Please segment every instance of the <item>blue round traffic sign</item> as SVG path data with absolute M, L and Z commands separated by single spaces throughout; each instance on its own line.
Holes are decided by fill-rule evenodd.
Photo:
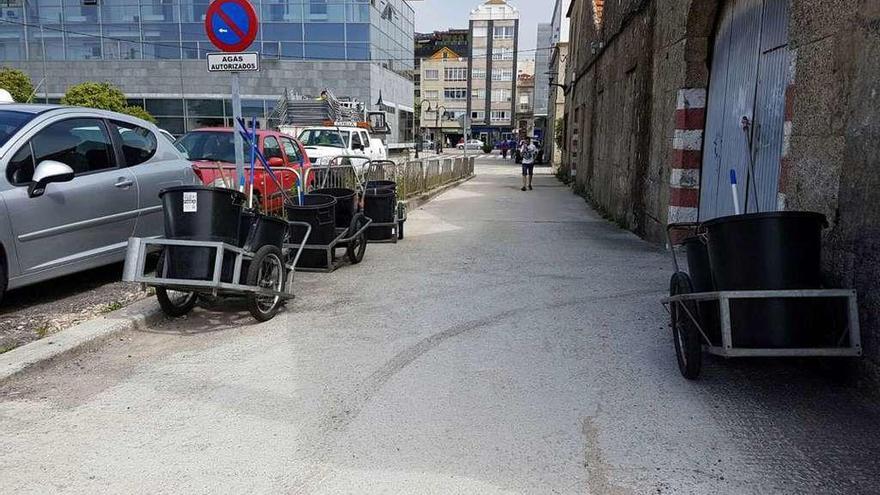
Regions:
M 215 0 L 209 7 L 206 14 L 205 25 L 207 34 L 212 43 L 219 49 L 225 52 L 240 52 L 248 48 L 254 41 L 259 29 L 259 24 L 255 10 L 248 0 Z

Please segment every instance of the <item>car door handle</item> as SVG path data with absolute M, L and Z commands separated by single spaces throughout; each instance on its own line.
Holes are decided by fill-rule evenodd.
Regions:
M 119 178 L 117 183 L 114 184 L 114 187 L 121 188 L 129 188 L 133 186 L 134 184 L 133 180 L 123 178 Z

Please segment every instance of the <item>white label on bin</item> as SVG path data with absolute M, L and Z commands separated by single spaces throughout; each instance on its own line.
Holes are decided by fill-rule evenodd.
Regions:
M 183 213 L 196 213 L 198 208 L 197 203 L 197 192 L 183 192 Z

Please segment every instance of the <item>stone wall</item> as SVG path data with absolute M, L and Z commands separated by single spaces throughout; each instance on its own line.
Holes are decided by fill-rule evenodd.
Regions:
M 595 0 L 576 2 L 572 14 L 571 72 L 568 80 L 574 89 L 567 100 L 567 148 L 561 168 L 576 170 L 576 187 L 612 220 L 652 241 L 663 242 L 666 223 L 697 220 L 705 111 L 715 23 L 725 0 L 625 0 L 605 3 L 598 17 Z M 786 95 L 785 141 L 780 176 L 780 205 L 786 209 L 819 211 L 827 215 L 831 225 L 824 237 L 824 268 L 829 286 L 852 287 L 859 291 L 864 345 L 870 370 L 880 369 L 880 146 L 880 4 L 875 0 L 791 0 L 790 39 L 792 80 Z

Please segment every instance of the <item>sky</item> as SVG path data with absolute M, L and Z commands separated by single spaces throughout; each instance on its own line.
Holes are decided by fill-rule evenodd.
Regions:
M 468 28 L 470 11 L 485 0 L 417 0 L 410 2 L 415 11 L 415 32 L 429 32 L 451 28 Z M 549 23 L 555 3 L 551 0 L 509 0 L 508 3 L 520 9 L 520 50 L 535 50 L 537 41 L 537 23 Z M 521 54 L 526 58 L 533 58 L 534 51 Z

